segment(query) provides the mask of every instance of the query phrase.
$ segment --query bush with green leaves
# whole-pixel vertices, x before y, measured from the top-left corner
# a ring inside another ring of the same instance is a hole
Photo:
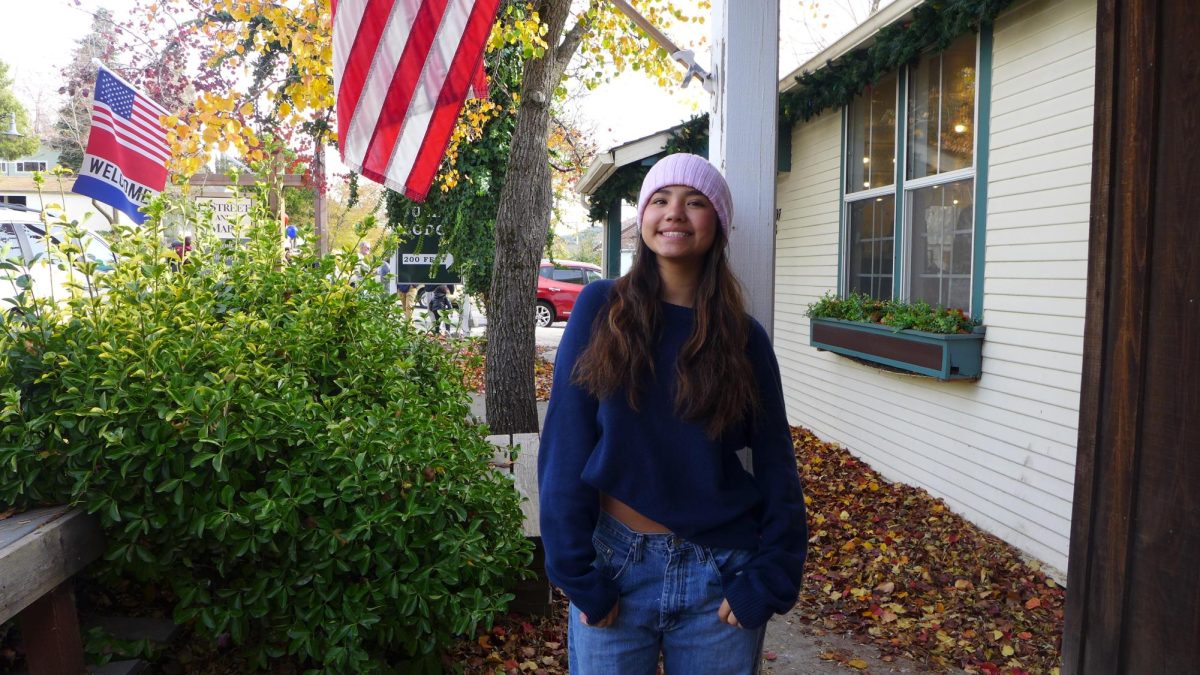
[[[532,558],[522,533],[519,500],[509,478],[490,469],[493,452],[483,429],[468,422],[469,398],[449,353],[436,339],[411,330],[393,300],[370,278],[353,289],[354,254],[318,258],[306,249],[285,257],[279,223],[257,211],[235,247],[203,234],[202,218],[184,213],[200,233],[185,262],[162,242],[160,222],[184,207],[158,202],[145,228],[115,227],[110,239],[121,261],[107,273],[80,259],[71,224],[56,251],[63,267],[92,280],[60,304],[22,294],[4,320],[0,346],[0,508],[71,502],[98,516],[108,536],[104,572],[168,584],[179,600],[174,617],[213,637],[227,634],[259,663],[288,654],[316,672],[390,672],[402,663],[436,660],[440,648],[503,611],[511,597],[506,588]],[[0,269],[0,284],[18,280],[22,269]]]
[[[892,327],[896,331],[907,329],[946,334],[969,333],[980,323],[966,315],[962,310],[931,306],[926,302],[906,303],[891,299],[881,300],[860,292],[853,292],[843,298],[828,291],[817,301],[809,305],[806,315],[812,318],[829,318],[860,322],[878,323]]]

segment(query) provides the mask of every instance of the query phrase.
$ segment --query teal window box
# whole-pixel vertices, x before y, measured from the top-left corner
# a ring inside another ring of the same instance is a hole
[[[810,318],[810,346],[877,364],[943,380],[971,380],[980,378],[982,370],[982,348],[985,327],[976,327],[975,332],[964,334],[944,334],[905,329],[898,331],[887,325],[823,318]]]

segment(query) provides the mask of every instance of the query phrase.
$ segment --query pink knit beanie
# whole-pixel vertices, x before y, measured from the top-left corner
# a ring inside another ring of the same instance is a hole
[[[684,153],[679,153],[666,156],[651,167],[642,184],[638,202],[638,223],[640,227],[644,213],[651,196],[657,191],[667,186],[678,185],[691,187],[703,193],[712,204],[717,213],[721,227],[728,236],[732,215],[732,200],[729,186],[720,171],[706,159],[697,155]]]

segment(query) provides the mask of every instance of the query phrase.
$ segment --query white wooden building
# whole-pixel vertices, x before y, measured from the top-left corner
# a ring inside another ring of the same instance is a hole
[[[777,174],[775,346],[782,370],[790,420],[848,448],[889,479],[916,485],[945,500],[953,510],[1047,564],[1061,580],[1067,567],[1079,412],[1088,249],[1096,36],[1095,0],[1018,0],[978,35],[968,32],[945,50],[889,75],[845,108],[829,110],[791,129],[790,171]],[[807,306],[829,290],[844,294],[851,290],[965,308],[986,325],[980,378],[970,381],[944,381],[885,370],[811,346]],[[800,69],[807,72],[869,43],[875,30],[905,17],[921,0],[899,0]],[[781,92],[794,85],[793,75],[782,79]]]
[[[1051,575],[1066,580],[1078,428],[1087,266],[1096,47],[1096,0],[1017,0],[989,27],[962,35],[943,52],[924,54],[917,62],[887,75],[849,105],[793,125],[783,140],[776,187],[774,342],[782,371],[790,421],[846,447],[889,479],[921,487],[946,501],[953,510],[1044,563]],[[979,378],[946,381],[878,367],[811,346],[807,306],[829,291],[842,295],[852,291],[961,308],[986,325]],[[795,77],[870,45],[878,30],[907,21],[925,0],[897,0],[779,83],[781,95],[796,85]],[[665,152],[667,131],[617,147],[596,159],[579,190],[594,195],[615,172],[652,163]],[[615,201],[608,218],[606,241],[616,242],[621,210]]]

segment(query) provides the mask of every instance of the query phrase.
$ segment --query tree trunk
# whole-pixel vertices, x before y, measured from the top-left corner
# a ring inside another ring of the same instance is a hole
[[[488,333],[485,373],[487,422],[493,434],[535,433],[539,431],[534,385],[536,280],[539,263],[547,238],[552,206],[551,178],[547,142],[549,131],[551,97],[569,56],[551,48],[540,58],[529,59],[524,66],[520,103],[508,161],[505,183],[501,190],[495,229],[496,247],[488,312]],[[545,38],[548,45],[557,45],[570,8],[570,0],[545,0],[538,9],[549,29]]]

